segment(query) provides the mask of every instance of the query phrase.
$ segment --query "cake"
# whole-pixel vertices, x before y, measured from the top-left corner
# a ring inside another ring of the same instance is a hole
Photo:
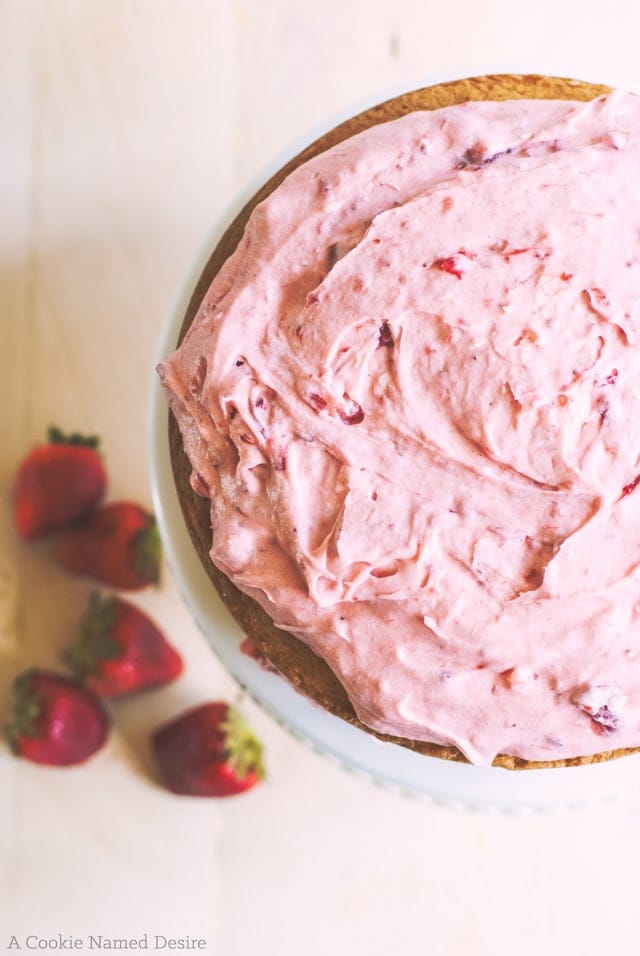
[[[185,315],[179,348],[158,367],[171,409],[169,440],[178,493],[193,543],[228,608],[266,659],[297,689],[343,720],[424,754],[513,768],[563,765],[607,759],[640,748],[640,489],[640,439],[634,429],[640,357],[640,255],[637,250],[640,215],[640,99],[599,86],[539,76],[494,76],[444,84],[400,96],[339,125],[296,157],[262,188],[227,230],[209,260]]]

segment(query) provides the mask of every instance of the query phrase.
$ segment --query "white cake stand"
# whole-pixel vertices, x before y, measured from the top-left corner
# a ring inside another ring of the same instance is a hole
[[[200,561],[184,523],[172,475],[168,441],[168,409],[155,373],[151,390],[149,433],[152,495],[169,565],[194,619],[226,669],[245,691],[292,735],[343,768],[396,792],[457,809],[521,815],[586,806],[640,791],[640,754],[594,765],[513,772],[500,768],[481,768],[416,754],[398,745],[383,742],[333,716],[294,690],[284,679],[261,668],[259,664],[239,650],[244,634],[223,604]],[[173,351],[191,294],[216,243],[228,225],[263,182],[286,161],[286,156],[236,201],[209,238],[173,307],[160,341],[158,359]],[[287,155],[295,155],[306,143],[301,143]]]

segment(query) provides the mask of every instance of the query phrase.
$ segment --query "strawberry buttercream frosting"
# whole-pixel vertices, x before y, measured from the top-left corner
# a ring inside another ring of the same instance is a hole
[[[236,585],[328,663],[348,693],[360,721],[379,733],[457,747],[470,761],[487,766],[499,752],[534,761],[555,760],[640,745],[640,238],[640,98],[619,91],[586,104],[561,101],[480,102],[410,115],[365,131],[301,166],[255,209],[236,250],[219,271],[179,349],[159,369],[193,468],[192,487],[211,499],[212,560]]]

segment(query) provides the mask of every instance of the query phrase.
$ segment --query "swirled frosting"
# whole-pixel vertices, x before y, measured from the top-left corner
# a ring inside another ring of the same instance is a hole
[[[413,114],[359,134],[298,168],[253,213],[239,245],[215,278],[180,348],[161,364],[160,373],[193,467],[193,488],[211,498],[212,560],[234,583],[328,663],[346,689],[360,720],[375,731],[457,747],[473,762],[486,765],[500,752],[531,760],[553,760],[640,744],[640,473],[640,99],[618,92],[586,104],[550,101],[475,103]]]

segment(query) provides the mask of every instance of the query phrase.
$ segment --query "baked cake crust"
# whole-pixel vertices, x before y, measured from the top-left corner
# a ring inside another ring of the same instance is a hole
[[[190,484],[191,466],[184,452],[181,435],[173,415],[169,415],[169,434],[170,454],[178,496],[190,536],[203,565],[225,604],[242,629],[277,670],[299,691],[336,716],[384,740],[394,742],[417,752],[449,760],[467,762],[457,748],[377,734],[358,720],[344,689],[327,664],[291,634],[277,628],[258,604],[237,589],[209,558],[211,535],[209,500],[195,494]],[[253,208],[267,196],[298,166],[340,142],[376,124],[392,120],[417,110],[430,110],[471,100],[554,99],[586,101],[610,92],[610,87],[563,78],[534,75],[491,75],[454,81],[406,93],[366,110],[324,134],[282,167],[249,201],[224,233],[208,261],[190,299],[181,328],[178,344],[190,326],[214,277],[237,246]],[[630,748],[600,752],[594,755],[541,762],[499,754],[492,765],[513,769],[568,766],[598,762],[633,752]]]

